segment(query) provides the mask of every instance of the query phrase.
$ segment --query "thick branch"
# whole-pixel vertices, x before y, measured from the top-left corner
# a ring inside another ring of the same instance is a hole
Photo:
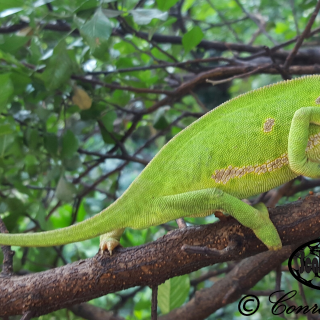
[[[69,308],[75,315],[88,320],[124,320],[124,318],[113,315],[113,313],[109,311],[107,311],[103,309],[90,304],[84,303],[85,304],[81,304],[75,305]]]
[[[285,260],[288,259],[291,253],[296,248],[292,246],[286,246],[277,252],[264,252],[252,257],[243,260],[222,279],[214,283],[212,287],[197,291],[194,298],[180,308],[176,309],[164,316],[160,317],[161,320],[181,319],[188,320],[199,319],[197,320],[205,319],[211,314],[217,310],[239,299],[243,293],[252,287],[267,274]]]
[[[265,246],[256,238],[251,230],[242,226],[235,219],[227,219],[227,221],[207,225],[176,230],[159,239],[155,242],[132,248],[120,249],[111,257],[107,254],[97,255],[93,258],[79,261],[65,266],[36,274],[31,274],[19,277],[4,278],[0,279],[0,316],[22,314],[30,310],[35,312],[33,316],[38,316],[110,293],[140,285],[154,286],[164,282],[168,278],[189,273],[205,266],[227,261],[243,259],[266,250]],[[320,196],[310,196],[292,204],[270,210],[272,220],[279,232],[283,245],[297,245],[320,236],[319,222],[320,216]],[[243,238],[241,249],[215,257],[207,257],[203,255],[188,254],[181,250],[182,245],[205,246],[212,248],[223,249],[228,245],[228,238],[235,236]]]

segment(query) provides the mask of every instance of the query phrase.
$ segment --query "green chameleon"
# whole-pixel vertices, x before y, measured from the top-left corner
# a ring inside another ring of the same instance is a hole
[[[120,238],[125,228],[142,229],[182,217],[202,217],[210,215],[217,210],[230,214],[243,225],[253,230],[256,236],[271,250],[277,250],[282,247],[281,240],[275,227],[270,220],[267,208],[261,203],[251,206],[240,200],[266,191],[278,186],[300,175],[316,178],[320,178],[320,75],[312,75],[267,86],[241,95],[224,103],[206,114],[179,133],[164,146],[123,194],[115,202],[95,216],[75,225],[61,229],[30,234],[0,234],[0,245],[34,246],[39,247],[60,245],[92,238],[100,235],[100,248],[110,252],[119,245]]]

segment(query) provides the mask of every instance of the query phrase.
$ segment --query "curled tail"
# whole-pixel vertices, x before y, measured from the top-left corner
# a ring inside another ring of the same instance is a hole
[[[0,245],[12,245],[24,247],[39,247],[56,246],[80,241],[90,239],[110,231],[126,227],[125,224],[125,215],[119,211],[121,211],[118,201],[117,201],[98,214],[84,221],[68,227],[51,231],[23,234],[0,234]]]

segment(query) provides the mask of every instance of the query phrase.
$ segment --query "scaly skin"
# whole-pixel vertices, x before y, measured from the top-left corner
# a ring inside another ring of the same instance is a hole
[[[230,214],[244,225],[252,229],[260,240],[271,250],[281,249],[281,241],[276,230],[270,219],[266,208],[262,203],[252,207],[241,201],[240,199],[264,192],[280,185],[299,175],[304,175],[314,178],[320,178],[320,76],[314,75],[270,85],[247,93],[230,100],[206,114],[178,134],[164,146],[120,198],[107,208],[95,216],[73,226],[52,231],[29,234],[0,234],[0,245],[37,246],[51,246],[80,241],[101,235],[100,246],[102,250],[112,251],[118,244],[125,227],[141,229],[182,217],[211,215],[214,211],[222,211]]]

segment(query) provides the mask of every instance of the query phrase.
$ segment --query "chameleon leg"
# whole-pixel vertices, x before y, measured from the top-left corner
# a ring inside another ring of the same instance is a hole
[[[243,225],[253,230],[256,236],[267,246],[269,250],[276,250],[281,249],[282,246],[280,238],[276,229],[270,220],[267,208],[261,203],[253,207],[230,195],[217,188],[213,188],[187,192],[182,194],[160,197],[157,202],[158,209],[161,210],[161,215],[170,217],[167,221],[177,217],[172,217],[173,211],[178,217],[195,216],[206,216],[211,214],[217,210],[225,212],[229,214],[239,221]]]
[[[312,123],[320,126],[320,107],[304,107],[296,111],[292,120],[291,126],[288,139],[288,153],[289,165],[292,170],[299,175],[303,175],[314,178],[320,178],[320,163],[310,161],[307,156],[306,151],[309,135],[309,124]]]
[[[118,246],[120,245],[120,239],[125,229],[123,228],[119,229],[117,229],[104,234],[100,236],[100,248],[102,251],[108,250],[110,254],[111,255],[112,255],[112,251]]]

